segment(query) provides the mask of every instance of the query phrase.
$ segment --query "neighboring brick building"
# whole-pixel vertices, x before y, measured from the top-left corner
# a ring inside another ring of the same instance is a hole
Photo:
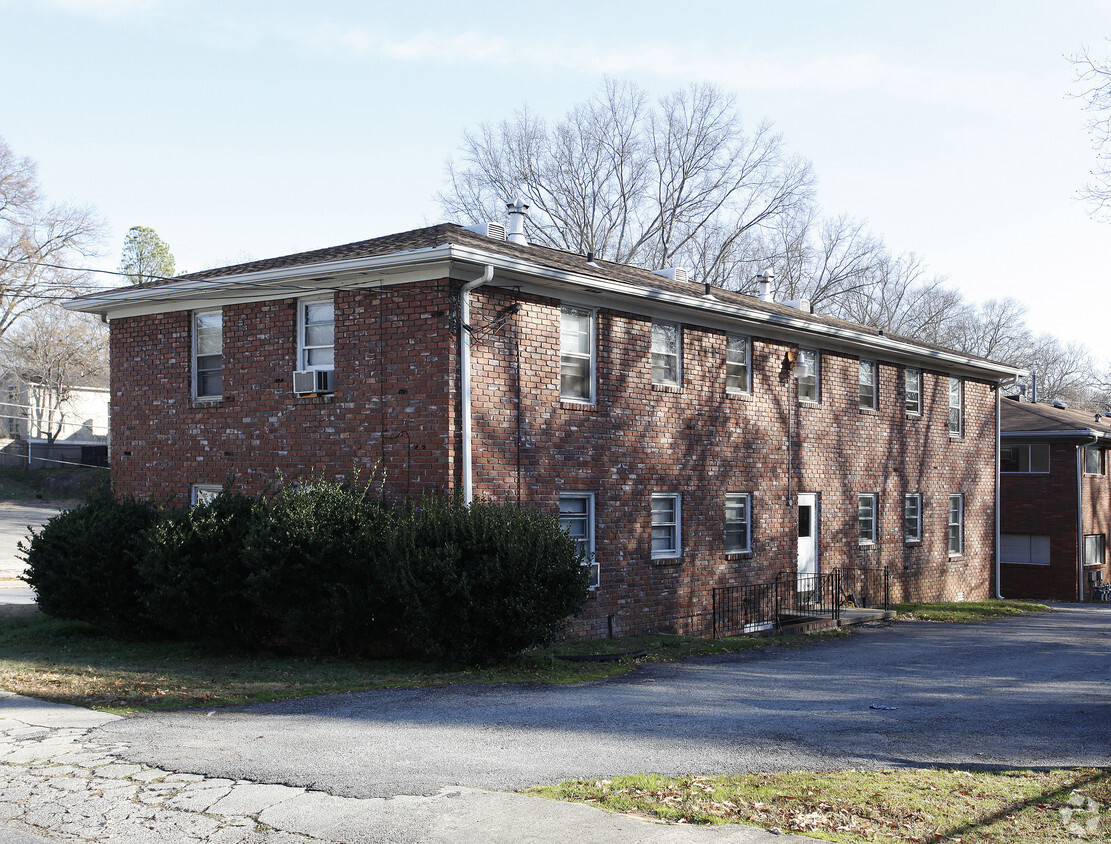
[[[498,226],[480,233],[446,224],[334,248],[197,273],[167,282],[82,297],[74,307],[111,318],[113,475],[119,493],[185,502],[230,478],[251,492],[322,467],[340,474],[384,466],[387,495],[406,496],[445,490],[528,502],[556,511],[596,558],[598,584],[576,629],[585,636],[650,630],[705,631],[713,586],[769,581],[782,572],[849,566],[890,566],[895,599],[985,599],[991,586],[995,529],[996,429],[999,384],[1019,371],[770,301],[685,282],[682,271],[661,274],[498,238]]]
[[[1111,445],[1111,424],[1100,415],[1045,404],[1005,400],[1001,409],[1000,508],[1001,538],[999,551],[1001,591],[1005,597],[1078,601],[1092,598],[1092,586],[1111,581],[1106,542],[1111,528],[1111,487],[1107,467],[1108,449]]]

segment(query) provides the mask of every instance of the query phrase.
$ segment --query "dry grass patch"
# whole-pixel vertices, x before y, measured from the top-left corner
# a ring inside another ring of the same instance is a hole
[[[679,823],[716,824],[737,823],[796,833],[844,844],[871,842],[968,842],[972,844],[1019,844],[1111,840],[1111,770],[1099,769],[988,772],[946,769],[884,771],[796,772],[734,776],[673,778],[654,775],[636,775],[595,782],[574,781],[534,791],[556,799],[596,804],[614,811],[643,815]]]
[[[919,603],[900,603],[892,606],[902,620],[935,621],[954,623],[970,623],[991,619],[1040,614],[1054,611],[1048,605],[1033,602],[1012,600],[991,600],[985,601]]]

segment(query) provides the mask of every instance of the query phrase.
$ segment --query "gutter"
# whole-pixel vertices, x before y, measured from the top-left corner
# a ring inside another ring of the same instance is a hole
[[[482,276],[463,285],[460,291],[460,350],[462,446],[462,477],[464,504],[468,506],[473,502],[473,483],[472,479],[473,461],[472,449],[471,352],[470,306],[469,295],[471,291],[490,282],[493,277],[494,267],[490,264],[486,264]]]

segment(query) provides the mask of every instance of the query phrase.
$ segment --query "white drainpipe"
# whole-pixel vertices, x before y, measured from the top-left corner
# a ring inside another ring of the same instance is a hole
[[[1000,514],[1001,500],[1001,475],[1000,470],[1001,448],[1001,398],[1003,386],[1001,382],[997,385],[996,394],[995,469],[995,598],[1004,601],[1004,597],[1001,593],[1001,553],[1000,549],[1001,535],[1001,518]]]
[[[471,380],[470,367],[470,314],[469,293],[476,288],[486,284],[492,280],[494,270],[492,265],[487,264],[481,277],[463,285],[460,292],[460,348],[462,419],[462,474],[464,503],[468,505],[473,501],[472,467]]]

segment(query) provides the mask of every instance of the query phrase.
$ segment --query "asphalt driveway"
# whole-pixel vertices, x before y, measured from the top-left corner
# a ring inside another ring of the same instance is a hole
[[[354,798],[429,795],[450,784],[509,791],[574,777],[600,778],[628,772],[682,773],[952,765],[996,767],[1108,766],[1111,756],[1111,605],[1072,605],[1048,615],[972,625],[909,623],[861,628],[851,639],[646,667],[624,678],[579,686],[459,686],[440,689],[356,693],[229,709],[141,715],[100,728],[101,739],[126,742],[132,759],[178,771],[307,787]]]

